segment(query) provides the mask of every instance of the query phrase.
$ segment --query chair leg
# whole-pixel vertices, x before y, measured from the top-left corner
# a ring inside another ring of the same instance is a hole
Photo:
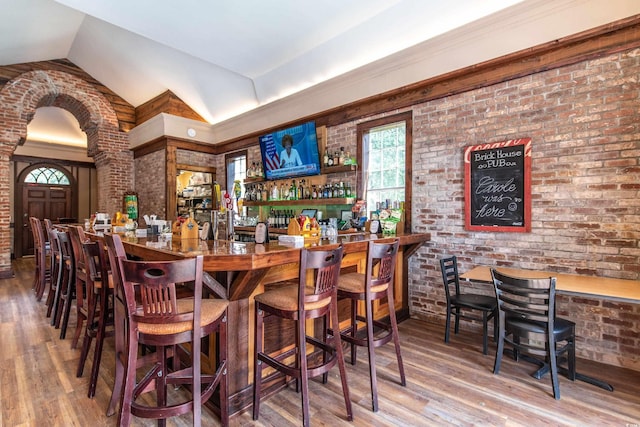
[[[228,398],[229,393],[228,390],[228,359],[227,344],[228,340],[227,335],[228,329],[227,314],[219,326],[219,341],[221,344],[219,347],[219,351],[220,363],[224,363],[224,366],[220,366],[222,376],[219,385],[220,409],[221,427],[228,427],[229,423],[229,414],[228,409],[229,405]]]
[[[349,391],[346,374],[346,368],[339,329],[339,322],[337,300],[337,296],[334,296],[332,301],[330,310],[333,335],[333,343],[336,350],[338,361],[338,365],[341,378],[342,387],[346,410],[347,412],[347,420],[352,422],[353,418],[352,407],[349,394]]]
[[[89,386],[88,397],[93,398],[95,394],[99,372],[105,335],[106,333],[106,325],[108,317],[108,304],[105,300],[104,304],[101,300],[101,306],[96,334],[96,340]]]
[[[63,309],[62,295],[66,293],[66,289],[67,277],[65,272],[64,267],[61,267],[61,272],[58,276],[60,280],[56,289],[53,303],[52,322],[51,324],[57,329],[60,327]]]
[[[396,355],[401,382],[401,386],[406,386],[406,380],[402,357],[401,354],[398,329],[396,316],[394,307],[393,290],[390,286],[387,290],[387,298],[390,309],[390,316],[389,314],[390,319]]]
[[[451,313],[451,309],[452,309],[450,305],[447,305],[446,316],[445,328],[445,332],[444,343],[448,343],[450,339],[450,327]]]
[[[488,354],[488,313],[487,311],[483,311],[483,354],[486,355]]]
[[[548,360],[550,368],[550,373],[553,391],[553,395],[556,400],[560,400],[560,395],[558,375],[557,364],[557,358],[555,355],[555,348],[556,344],[552,338],[549,344],[549,350],[552,354],[549,355]]]
[[[118,425],[123,426],[127,426],[130,424],[131,416],[131,405],[133,400],[134,390],[136,382],[136,356],[138,343],[136,334],[132,332],[128,334],[128,345],[126,351],[126,360],[124,368],[123,389],[120,398],[120,408],[119,421]]]
[[[63,280],[62,275],[62,270],[59,265],[59,261],[51,259],[55,264],[51,268],[51,280],[48,294],[46,303],[47,307],[47,311],[46,316],[52,318],[50,323],[53,327],[55,324],[55,320],[57,309],[57,303],[60,289],[62,285]]]
[[[353,299],[350,300],[351,312],[351,338],[355,339],[357,332],[357,301]],[[351,356],[351,364],[354,365],[356,364],[357,354],[357,347],[353,340],[350,344]]]
[[[96,305],[95,302],[88,307],[87,308],[87,316],[86,325],[83,329],[84,335],[80,357],[77,370],[77,377],[82,377],[84,368],[94,334],[97,336],[97,331],[93,331],[93,319],[95,319],[96,309]],[[99,313],[100,317],[98,324],[98,330],[100,327],[100,320],[105,313],[102,308]],[[84,317],[78,308],[77,313],[78,319],[79,319]],[[77,295],[77,300],[82,301],[82,296]],[[77,327],[82,327],[82,323],[79,321]],[[95,357],[94,362],[95,364]]]
[[[378,408],[376,366],[375,355],[373,323],[372,305],[372,301],[366,301],[365,309],[367,336],[367,347],[369,359],[371,393],[372,401],[372,408],[373,412],[377,412]],[[390,313],[392,310],[391,305],[390,307]]]
[[[455,318],[454,333],[457,334],[459,333],[460,313],[460,307],[455,307]]]
[[[92,338],[91,334],[87,331],[84,336],[82,345],[80,358],[78,364],[76,375],[78,377],[82,377],[86,361],[91,344]]]
[[[571,381],[575,381],[576,377],[576,363],[575,332],[573,332],[570,341],[568,352],[568,376]]]
[[[263,323],[264,311],[260,309],[258,304],[256,304],[255,312],[254,347],[254,378],[253,401],[253,420],[258,420],[259,414],[260,399],[262,376],[262,361],[259,360],[258,354],[263,351]]]
[[[322,316],[322,341],[326,344],[328,340],[327,314],[326,316]],[[328,372],[325,372],[322,376],[322,382],[323,384],[327,384],[328,378]],[[328,356],[328,352],[324,351],[323,352],[323,361],[323,365],[327,363]]]
[[[61,323],[60,330],[60,339],[65,339],[70,315],[70,312],[75,293],[72,284],[74,280],[75,273],[72,271],[68,271],[68,280],[64,297],[64,303],[62,313]]]
[[[504,337],[505,333],[503,329],[502,322],[500,322],[497,343],[497,347],[494,365],[493,374],[499,374],[501,362],[504,349]]]
[[[84,280],[76,278],[76,315],[77,313],[76,329],[72,341],[71,346],[72,350],[76,348],[83,331],[84,330],[83,326],[84,326],[85,317],[82,313],[81,308],[83,308],[83,304],[85,292]],[[93,319],[88,312],[87,327],[90,322],[88,319]],[[91,309],[88,306],[87,309]]]
[[[160,346],[156,346],[156,354],[160,360],[161,370],[160,374],[157,375],[155,380],[156,386],[156,401],[158,407],[164,407],[167,403],[167,390],[166,375],[168,371],[167,355],[170,347],[169,348]],[[157,421],[158,427],[166,427],[166,419],[160,417]],[[195,410],[196,403],[193,402],[194,417],[196,415]],[[172,352],[175,356],[175,346]],[[135,398],[135,393],[132,400],[132,402]]]
[[[115,365],[114,384],[110,400],[107,411],[107,416],[111,416],[115,414],[117,406],[121,399],[123,389],[125,374],[125,368],[122,357],[126,354],[126,349],[125,336],[127,328],[124,312],[124,307],[114,298],[114,324],[115,346]]]
[[[305,319],[296,319],[296,326],[299,343],[299,350],[296,357],[298,361],[299,373],[301,385],[301,394],[303,414],[303,423],[304,427],[309,427],[310,423],[309,404],[308,381],[306,346],[306,332]]]

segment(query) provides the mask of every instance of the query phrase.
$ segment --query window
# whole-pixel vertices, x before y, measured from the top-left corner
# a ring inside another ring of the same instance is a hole
[[[406,224],[410,226],[411,165],[412,127],[412,113],[408,112],[363,123],[357,126],[358,139],[361,143],[358,148],[358,156],[362,171],[361,188],[357,190],[367,202],[367,208],[369,212],[376,210],[379,206],[385,207],[389,203],[389,207],[404,206]]]
[[[49,167],[39,167],[39,168],[32,170],[26,177],[24,182],[27,183],[48,184],[55,185],[70,185],[69,180],[65,173],[57,169]]]
[[[241,216],[243,213],[239,211],[237,204],[237,198],[234,192],[234,181],[240,181],[241,194],[243,195],[245,191],[244,184],[244,180],[246,179],[247,161],[247,155],[246,151],[233,153],[225,155],[226,169],[226,190],[234,199],[234,208]]]

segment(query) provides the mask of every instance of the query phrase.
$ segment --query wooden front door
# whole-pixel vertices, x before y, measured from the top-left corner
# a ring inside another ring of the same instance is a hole
[[[16,240],[22,243],[20,246],[16,245],[16,257],[33,254],[33,237],[29,221],[29,217],[33,216],[41,219],[48,218],[54,221],[60,218],[72,217],[72,206],[71,202],[72,190],[70,186],[31,184],[24,183],[22,193],[22,213],[20,217],[20,226],[16,227]],[[19,232],[22,236],[17,236]]]

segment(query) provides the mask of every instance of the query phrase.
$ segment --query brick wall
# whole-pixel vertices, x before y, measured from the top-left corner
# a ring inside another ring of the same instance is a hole
[[[556,69],[414,106],[413,159],[413,231],[429,231],[433,239],[410,260],[410,307],[412,316],[443,324],[445,309],[438,259],[447,254],[458,255],[461,272],[480,264],[508,266],[633,279],[640,279],[640,102],[640,49]],[[523,137],[532,137],[532,231],[528,233],[469,232],[464,229],[463,151],[466,146],[486,142],[494,142]],[[640,305],[614,302],[591,298],[559,296],[558,313],[577,321],[578,356],[640,370]],[[464,328],[480,328],[465,323]]]
[[[27,137],[27,126],[34,116],[38,107],[52,106],[62,108],[72,113],[87,136],[87,154],[95,159],[98,178],[98,210],[112,214],[121,209],[123,194],[133,188],[133,157],[128,148],[128,135],[121,131],[115,111],[108,99],[89,82],[70,74],[55,70],[39,70],[26,72],[16,77],[0,88],[0,277],[5,277],[11,270],[10,258],[11,244],[9,229],[10,209],[9,197],[10,187],[9,183],[10,157],[19,142]]]
[[[211,154],[181,149],[177,149],[176,156],[176,162],[179,164],[183,164],[195,166],[210,167],[214,167],[220,170],[224,171],[224,156],[218,156]],[[222,179],[221,177],[217,177],[217,179]],[[220,161],[220,164],[216,163]]]
[[[139,211],[139,216],[155,214],[159,218],[167,218],[166,205],[166,162],[164,150],[158,150],[144,156],[139,157],[135,159],[135,173],[136,191],[138,195]],[[138,219],[140,227],[146,226],[143,219]]]

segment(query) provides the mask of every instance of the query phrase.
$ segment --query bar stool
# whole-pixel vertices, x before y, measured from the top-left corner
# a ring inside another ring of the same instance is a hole
[[[88,275],[85,258],[82,247],[82,244],[87,241],[83,228],[78,226],[71,225],[67,227],[72,247],[75,263],[75,283],[77,323],[71,347],[75,349],[82,333],[87,329],[83,327],[84,323],[88,318],[93,320],[88,313],[89,309],[98,295],[88,289],[87,278]]]
[[[87,320],[84,329],[84,335],[81,352],[76,375],[81,378],[93,337],[96,339],[92,367],[90,377],[88,396],[90,398],[94,397],[98,378],[104,340],[108,336],[112,336],[114,331],[107,331],[108,326],[113,326],[113,312],[110,308],[109,303],[113,288],[113,280],[108,268],[106,251],[102,241],[89,241],[82,243],[83,257],[87,266],[86,289],[87,300],[84,307],[78,306],[78,317],[82,311]],[[80,301],[80,295],[76,298]]]
[[[58,230],[51,228],[49,219],[44,219],[45,227],[48,233],[51,254],[50,258],[49,273],[50,279],[46,302],[47,309],[46,316],[51,318],[51,325],[54,325],[56,316],[58,299],[57,296],[58,290],[63,280],[64,272],[64,261],[61,252],[58,237]]]
[[[336,285],[339,277],[343,248],[340,246],[331,250],[316,250],[302,249],[300,255],[298,284],[281,287],[255,296],[255,341],[253,419],[258,420],[262,382],[270,381],[277,376],[277,372],[262,379],[263,363],[290,377],[296,378],[297,387],[301,386],[303,417],[303,423],[305,427],[310,423],[309,411],[308,378],[323,374],[323,383],[327,382],[327,372],[337,363],[339,367],[348,421],[353,419],[341,341],[339,333],[330,333],[327,325],[329,315],[336,331],[338,321]],[[275,355],[269,355],[264,352],[264,319],[269,316],[275,316],[296,321],[296,340],[294,349]],[[322,326],[315,337],[307,336],[306,319],[322,318]],[[311,367],[307,359],[307,343],[321,351],[322,357]],[[316,338],[321,333],[321,339]],[[331,335],[331,340],[326,339]]]
[[[70,237],[68,232],[59,230],[57,234],[61,256],[63,261],[62,268],[62,280],[60,285],[56,290],[56,294],[58,301],[56,305],[56,312],[54,317],[55,321],[54,326],[60,329],[60,339],[65,339],[71,308],[76,295],[75,276],[75,260]]]
[[[47,263],[47,258],[50,257],[50,248],[44,233],[40,219],[36,217],[30,217],[29,219],[33,237],[34,247],[35,269],[34,283],[33,288],[37,299],[39,302],[42,298],[49,282],[51,278]]]
[[[131,416],[159,419],[158,424],[164,426],[166,418],[193,411],[193,425],[201,426],[201,405],[212,396],[215,389],[219,384],[221,416],[222,425],[228,426],[228,402],[226,349],[227,335],[227,301],[216,299],[202,299],[203,269],[203,257],[151,262],[126,260],[119,235],[106,234],[104,238],[108,249],[114,284],[115,322],[118,328],[123,328],[123,336],[116,341],[116,377],[109,412],[114,409],[114,397],[119,396],[120,404],[119,426],[129,426]],[[201,339],[216,331],[219,335],[219,363],[215,374],[201,374]],[[167,384],[183,385],[189,383],[192,394],[191,399],[173,404],[168,402]],[[191,366],[180,370],[179,344],[189,344]],[[141,394],[156,390],[157,406],[148,406],[136,400]],[[156,352],[138,357],[138,344],[155,346]],[[183,287],[185,292],[192,292],[193,298],[176,298],[177,287]],[[150,368],[140,381],[136,381],[136,369],[143,366]],[[168,360],[172,359],[173,370],[169,371]]]
[[[393,242],[381,242],[369,241],[367,250],[366,273],[348,273],[340,276],[338,284],[338,299],[350,299],[350,326],[341,331],[342,339],[351,344],[351,365],[356,364],[356,346],[365,346],[368,350],[372,404],[373,411],[378,412],[378,401],[375,354],[374,349],[393,340],[395,347],[401,385],[406,387],[406,379],[400,349],[393,294],[393,285],[394,273],[399,244],[399,240],[394,238]],[[373,319],[373,303],[379,301],[386,297],[389,311],[390,325],[381,322]],[[364,322],[366,336],[362,337],[358,332],[358,321]],[[358,305],[360,301],[364,302],[365,317],[358,314]],[[382,334],[374,335],[374,328],[382,330]]]

